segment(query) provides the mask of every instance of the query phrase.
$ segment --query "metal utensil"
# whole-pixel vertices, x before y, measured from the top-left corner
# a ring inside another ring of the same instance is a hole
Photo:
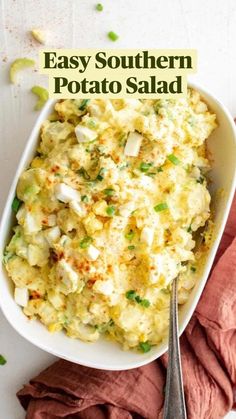
[[[170,306],[170,314],[169,337],[168,353],[169,355],[167,371],[167,375],[165,395],[164,412],[163,419],[187,419],[184,395],[182,376],[181,362],[180,353],[178,331],[178,296],[177,289],[178,277],[173,280],[172,286]]]

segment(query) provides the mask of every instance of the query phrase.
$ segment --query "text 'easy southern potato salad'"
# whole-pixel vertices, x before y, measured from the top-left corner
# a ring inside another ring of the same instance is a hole
[[[121,343],[123,349],[136,348],[145,353],[166,336],[168,327],[170,291],[171,281],[179,275],[179,304],[185,303],[191,290],[195,283],[200,263],[199,251],[195,251],[196,231],[205,225],[210,216],[210,197],[205,176],[210,166],[207,158],[205,141],[216,126],[216,117],[209,110],[196,91],[189,89],[187,98],[174,100],[112,100],[104,99],[82,100],[63,100],[56,103],[54,113],[43,123],[38,153],[27,170],[20,177],[17,188],[17,195],[12,204],[18,222],[4,256],[4,262],[9,275],[15,286],[15,300],[29,318],[37,318],[52,332],[64,329],[68,336],[93,343],[102,335]]]

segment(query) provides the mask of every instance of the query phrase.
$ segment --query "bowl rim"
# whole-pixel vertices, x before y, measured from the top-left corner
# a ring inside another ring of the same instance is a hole
[[[155,346],[153,351],[150,352],[150,356],[140,357],[140,361],[127,363],[124,367],[110,364],[93,362],[86,362],[78,360],[75,356],[68,356],[61,353],[59,347],[56,351],[43,342],[36,342],[34,337],[31,337],[27,331],[23,330],[19,330],[13,320],[9,318],[7,310],[2,303],[1,292],[0,294],[0,307],[6,319],[17,333],[29,342],[39,348],[57,357],[88,367],[92,368],[116,371],[121,370],[127,370],[143,366],[153,361],[163,355],[168,349],[168,341]],[[183,333],[192,316],[207,282],[209,275],[228,217],[234,194],[236,186],[236,165],[227,201],[225,205],[225,210],[222,219],[221,225],[218,229],[217,235],[217,239],[211,247],[203,272],[205,279],[199,286],[194,297],[194,301],[184,318],[179,329],[179,337]],[[29,135],[25,146],[18,162],[17,169],[9,190],[2,215],[0,225],[0,234],[5,236],[5,223],[9,215],[9,203],[15,191],[19,177],[22,172],[22,161],[29,156],[29,152],[31,148],[31,144],[35,141],[35,137],[38,137],[40,127],[49,114],[51,107],[59,100],[55,99],[49,99],[37,118]],[[217,98],[208,89],[197,83],[188,82],[188,87],[196,89],[200,94],[208,96],[221,110],[226,117],[228,123],[231,127],[233,134],[233,139],[236,146],[236,127],[232,116],[224,104]],[[162,348],[158,349],[160,345]],[[66,335],[65,338],[69,339]]]

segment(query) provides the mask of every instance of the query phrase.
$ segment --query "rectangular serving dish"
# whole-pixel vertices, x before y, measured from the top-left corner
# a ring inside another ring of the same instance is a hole
[[[42,349],[59,357],[90,367],[111,370],[121,370],[134,368],[148,363],[162,355],[167,349],[167,341],[163,341],[160,345],[153,347],[150,352],[143,354],[132,351],[123,351],[118,344],[104,339],[92,344],[68,338],[63,332],[52,334],[38,321],[29,321],[15,302],[13,296],[13,283],[9,278],[2,263],[0,269],[0,305],[6,318],[18,333],[29,341]],[[204,268],[199,276],[196,284],[191,293],[188,301],[179,309],[179,333],[182,333],[189,321],[198,302],[207,280],[225,226],[235,190],[236,180],[236,132],[234,122],[224,105],[204,89],[196,85],[189,84],[199,92],[210,108],[217,115],[218,127],[208,140],[208,148],[212,156],[213,165],[210,175],[212,182],[211,186],[212,202],[214,213],[215,231],[213,243],[207,255]],[[0,226],[0,254],[2,255],[11,234],[11,229],[15,222],[15,218],[10,206],[14,198],[18,179],[23,170],[27,167],[34,157],[38,143],[40,128],[43,122],[53,110],[55,100],[49,100],[43,109],[38,118],[30,136],[18,166],[14,180],[10,189]],[[216,190],[224,190],[220,195],[215,200]]]

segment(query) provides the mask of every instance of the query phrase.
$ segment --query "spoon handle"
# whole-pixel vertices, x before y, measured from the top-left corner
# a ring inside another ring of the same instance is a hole
[[[173,280],[172,288],[170,306],[170,313],[169,346],[168,352],[169,356],[168,362],[167,373],[164,408],[164,414],[163,419],[187,419],[184,396],[180,352],[178,332],[178,301],[177,289],[178,277]]]

